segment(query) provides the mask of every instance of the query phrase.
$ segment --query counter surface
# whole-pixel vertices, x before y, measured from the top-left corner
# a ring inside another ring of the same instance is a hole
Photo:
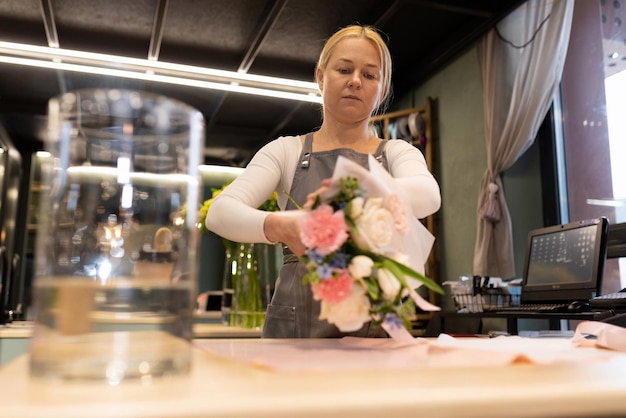
[[[193,326],[193,332],[194,338],[261,338],[261,330],[227,326],[220,323],[195,323]],[[32,334],[32,324],[24,322],[22,323],[16,323],[0,326],[0,339],[19,338],[30,338]]]
[[[47,384],[28,377],[28,355],[21,356],[0,369],[0,417],[27,417],[162,417],[347,417],[415,416],[440,417],[568,417],[583,416],[606,417],[626,416],[626,354],[591,348],[577,348],[567,339],[529,339],[505,340],[497,339],[457,338],[449,348],[442,346],[432,353],[444,356],[454,352],[453,347],[466,351],[465,364],[445,364],[411,353],[414,347],[397,349],[374,344],[369,346],[346,345],[340,340],[264,340],[260,339],[212,340],[194,340],[193,369],[189,376],[109,386],[103,383],[81,383]],[[511,354],[512,346],[523,346],[508,364],[489,363],[490,354]],[[350,367],[337,367],[342,358],[355,358]],[[282,356],[292,367],[280,368]],[[427,340],[425,344],[432,344],[440,340]]]
[[[0,367],[18,356],[27,352],[29,347],[29,341],[32,334],[32,323],[23,321],[25,322],[16,322],[0,326]],[[217,322],[198,322],[193,325],[193,334],[194,338],[261,338],[261,330],[227,326]]]

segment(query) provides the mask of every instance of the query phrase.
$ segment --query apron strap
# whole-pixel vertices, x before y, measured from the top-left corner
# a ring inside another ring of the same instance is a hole
[[[306,135],[301,156],[301,168],[308,168],[310,164],[310,158],[312,151],[313,133],[311,132]]]
[[[386,158],[386,155],[384,151],[387,143],[387,140],[383,139],[380,143],[375,152],[374,157],[386,170],[388,170]]]

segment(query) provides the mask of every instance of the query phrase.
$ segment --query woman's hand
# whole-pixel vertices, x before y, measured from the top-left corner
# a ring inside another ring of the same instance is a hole
[[[307,195],[307,199],[304,205],[303,204],[303,209],[308,210],[312,209],[314,203],[315,203],[317,196],[319,196],[325,192],[329,188],[331,183],[331,179],[327,178],[322,181],[322,186],[313,192]]]
[[[303,211],[297,211],[278,212],[270,213],[265,219],[264,228],[264,232],[267,239],[272,242],[280,242],[285,245],[298,257],[304,254],[306,248],[302,242],[300,235],[301,230],[300,225],[301,215],[304,215]],[[304,210],[311,210],[318,196],[322,194],[330,187],[331,179],[329,178],[323,180],[320,188],[307,195],[307,199],[302,208]]]
[[[299,257],[304,254],[306,248],[302,242],[300,236],[300,221],[301,217],[297,215],[296,211],[290,211],[291,215],[284,212],[278,212],[269,214],[265,219],[264,227],[264,231],[267,239],[272,242],[280,242],[287,246],[295,255]]]

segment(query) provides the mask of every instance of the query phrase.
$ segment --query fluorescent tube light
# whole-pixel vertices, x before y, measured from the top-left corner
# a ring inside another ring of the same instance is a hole
[[[198,167],[203,185],[207,187],[221,188],[225,184],[232,181],[242,173],[244,169],[240,167],[232,167],[216,165],[201,165]]]
[[[317,103],[322,101],[317,83],[289,79],[234,72],[172,63],[81,51],[54,48],[0,41],[0,62],[10,64],[127,78],[233,92]]]
[[[626,206],[626,198],[613,198],[611,199],[587,199],[587,204],[592,205],[600,206],[615,207],[617,208]]]

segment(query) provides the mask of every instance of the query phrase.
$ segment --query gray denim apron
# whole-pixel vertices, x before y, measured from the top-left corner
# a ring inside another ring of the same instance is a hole
[[[374,327],[369,322],[356,332],[342,333],[336,326],[318,318],[320,313],[320,302],[313,299],[310,284],[302,284],[302,278],[307,271],[305,265],[286,247],[284,253],[284,262],[275,286],[275,291],[267,310],[262,336],[266,338],[328,338],[348,336],[367,337],[388,337],[387,333],[380,327]],[[338,149],[312,153],[313,133],[306,134],[299,164],[296,169],[290,193],[291,197],[300,205],[304,205],[308,194],[318,189],[324,179],[332,177],[337,158],[341,155],[368,168],[368,155],[349,149]],[[388,171],[388,166],[384,150],[384,140],[378,147],[374,156]],[[293,202],[288,201],[286,209],[297,209]]]

